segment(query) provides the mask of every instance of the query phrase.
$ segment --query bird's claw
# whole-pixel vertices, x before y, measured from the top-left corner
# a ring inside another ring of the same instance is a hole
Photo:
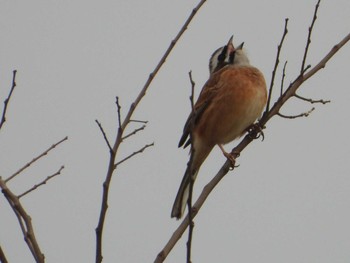
[[[240,154],[238,153],[229,153],[225,152],[223,153],[225,157],[229,160],[231,165],[230,166],[232,169],[237,167],[240,165],[236,165],[236,158],[238,158]]]
[[[258,123],[254,123],[247,128],[248,136],[253,139],[257,139],[261,137],[262,139],[263,142],[264,140],[264,135],[263,128],[265,127],[261,127]]]

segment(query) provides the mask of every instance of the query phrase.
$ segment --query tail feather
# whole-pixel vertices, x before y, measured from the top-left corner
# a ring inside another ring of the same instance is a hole
[[[171,217],[175,217],[179,220],[181,218],[185,210],[189,195],[189,189],[191,177],[193,174],[193,179],[194,181],[197,175],[198,171],[199,170],[195,171],[190,169],[189,164],[182,179],[182,180],[172,208]]]
[[[185,210],[189,195],[189,189],[191,178],[192,177],[194,181],[202,164],[214,146],[214,145],[203,144],[200,139],[201,138],[196,138],[194,145],[191,145],[190,155],[190,159],[187,165],[187,167],[181,183],[174,203],[172,208],[171,217],[175,217],[180,220]]]

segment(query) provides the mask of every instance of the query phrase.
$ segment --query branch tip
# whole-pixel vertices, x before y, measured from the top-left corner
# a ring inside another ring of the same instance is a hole
[[[306,101],[312,104],[318,103],[322,104],[326,104],[332,102],[329,100],[322,100],[324,99],[315,100],[308,98],[303,97],[297,94],[294,95],[294,96],[299,99],[305,101]]]
[[[54,144],[46,150],[36,157],[31,160],[31,161],[27,163],[16,172],[9,177],[5,180],[6,184],[8,182],[18,175],[33,164],[34,163],[40,159],[45,156],[52,150],[62,143],[68,139],[67,135],[66,137]]]
[[[16,78],[17,70],[13,70],[12,87],[11,85],[10,91],[7,97],[4,101],[4,105],[2,115],[0,122],[0,131],[6,120],[6,114],[8,106],[9,103],[12,95],[15,89],[16,85]]]
[[[53,174],[49,176],[48,175],[46,179],[45,179],[39,183],[35,185],[23,193],[19,195],[18,194],[18,199],[19,199],[35,190],[39,187],[45,184],[50,180],[58,175],[60,175],[62,170],[64,169],[64,168],[63,164],[59,169],[58,171]]]
[[[286,36],[288,32],[288,23],[289,19],[287,17],[285,20],[284,31],[281,38],[280,42],[277,47],[277,53],[273,71],[272,72],[271,82],[270,85],[267,102],[266,107],[264,114],[265,114],[269,111],[270,107],[271,100],[275,77],[279,62],[279,59],[282,47]]]
[[[309,27],[308,32],[307,40],[305,49],[303,57],[302,62],[300,73],[301,75],[304,74],[307,69],[305,69],[305,65],[310,44],[311,44],[311,37],[312,31],[314,27],[315,22],[317,18],[317,15],[318,9],[320,5],[320,0],[318,0],[318,1],[315,7],[314,13],[311,24]]]
[[[290,116],[282,114],[278,112],[277,115],[283,118],[290,119],[294,119],[302,117],[308,117],[315,109],[313,106],[309,111],[296,115],[292,115]]]
[[[136,155],[141,153],[146,149],[152,146],[154,146],[154,142],[153,142],[149,144],[147,144],[138,150],[132,153],[115,164],[114,165],[114,169],[116,169],[116,167],[129,159]]]
[[[113,149],[110,143],[104,130],[101,123],[96,119],[95,121],[97,124],[101,132],[108,147],[111,154],[113,153]]]

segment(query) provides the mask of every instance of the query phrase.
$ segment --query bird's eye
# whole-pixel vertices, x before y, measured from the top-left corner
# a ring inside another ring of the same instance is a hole
[[[218,61],[221,62],[223,62],[225,59],[226,58],[227,46],[225,46],[222,51],[218,57]]]
[[[220,54],[218,57],[218,61],[224,61],[225,59],[225,55],[224,54]]]

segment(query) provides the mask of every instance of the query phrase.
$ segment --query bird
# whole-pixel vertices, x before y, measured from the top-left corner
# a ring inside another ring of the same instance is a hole
[[[261,71],[250,64],[249,60],[243,48],[244,42],[235,48],[233,44],[233,36],[231,36],[227,44],[217,49],[212,55],[209,62],[209,78],[203,87],[184,126],[183,133],[177,146],[185,148],[191,144],[189,161],[174,202],[171,213],[171,217],[179,219],[183,216],[189,196],[189,188],[191,180],[195,180],[201,166],[214,147],[218,145],[225,157],[230,160],[234,160],[235,156],[225,151],[223,145],[228,143],[242,136],[254,123],[260,116],[266,104],[267,98],[267,91],[265,79]]]

